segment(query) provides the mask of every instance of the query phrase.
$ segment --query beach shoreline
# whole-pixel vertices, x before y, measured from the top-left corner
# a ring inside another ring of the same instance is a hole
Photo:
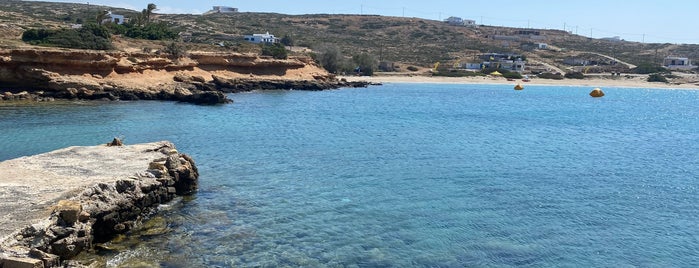
[[[612,87],[615,88],[639,88],[699,90],[699,84],[685,83],[670,83],[646,82],[647,75],[634,75],[615,77],[600,76],[583,79],[566,79],[560,80],[533,78],[528,82],[523,82],[522,79],[511,81],[501,77],[482,76],[476,77],[445,77],[418,75],[376,75],[374,76],[340,76],[339,78],[349,81],[364,81],[372,83],[406,83],[429,84],[477,84],[500,85],[510,85],[513,87],[518,84],[525,86],[568,86],[598,88]]]

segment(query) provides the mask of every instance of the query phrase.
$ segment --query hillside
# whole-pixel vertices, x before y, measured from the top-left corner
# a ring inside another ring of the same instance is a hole
[[[287,35],[293,39],[296,45],[320,52],[327,47],[338,47],[346,58],[366,52],[377,59],[397,62],[401,64],[431,67],[435,62],[450,63],[475,61],[480,53],[490,52],[522,54],[529,59],[529,66],[557,70],[570,70],[571,66],[564,64],[563,60],[568,57],[577,57],[598,63],[601,67],[587,70],[591,72],[605,72],[611,70],[625,70],[627,65],[615,65],[616,60],[635,65],[645,63],[660,63],[664,57],[670,55],[688,57],[694,61],[699,60],[699,45],[649,44],[634,42],[592,39],[559,30],[541,29],[523,29],[487,26],[467,27],[450,25],[440,21],[422,19],[365,15],[289,15],[266,13],[244,13],[193,15],[157,15],[158,20],[167,22],[181,31],[182,38],[192,50],[229,51],[247,52],[256,50],[243,42],[242,35],[269,32],[279,37]],[[41,26],[66,27],[80,18],[87,18],[102,10],[108,9],[127,16],[136,14],[136,11],[79,4],[11,1],[0,2],[0,24],[3,34],[0,45],[11,46],[21,46],[17,39],[24,28]],[[147,46],[157,46],[162,43],[153,43],[117,38],[117,48],[123,50],[137,50]],[[549,49],[533,49],[537,43],[549,44]],[[516,33],[525,30],[525,35]],[[225,44],[224,48],[214,44]]]

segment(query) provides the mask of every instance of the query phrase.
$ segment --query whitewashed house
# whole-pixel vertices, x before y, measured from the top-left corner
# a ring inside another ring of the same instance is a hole
[[[246,35],[244,37],[245,41],[246,41],[257,44],[263,43],[266,44],[271,44],[278,43],[280,40],[273,35],[268,32],[264,34],[260,34]]]
[[[104,23],[110,23],[121,24],[125,23],[125,17],[122,15],[115,14],[110,11],[108,11],[106,15],[106,18],[101,22]]]
[[[216,13],[236,13],[239,11],[238,8],[223,6],[213,6],[213,7],[212,11]]]
[[[663,66],[669,69],[674,70],[688,70],[698,67],[693,65],[692,65],[691,61],[689,58],[685,57],[678,57],[668,56],[670,57],[666,57],[663,61]]]

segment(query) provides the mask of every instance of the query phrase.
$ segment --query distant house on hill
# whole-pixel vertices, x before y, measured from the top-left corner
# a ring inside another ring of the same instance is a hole
[[[588,60],[582,58],[574,57],[568,57],[563,60],[563,62],[564,64],[574,66],[585,66],[590,65],[591,62]]]
[[[697,66],[692,65],[691,61],[689,58],[685,57],[678,57],[668,56],[670,57],[666,57],[663,61],[663,66],[669,69],[674,70],[687,70],[696,68]]]
[[[459,17],[455,17],[453,16],[443,20],[447,23],[451,25],[462,26],[467,26],[472,27],[476,26],[476,21],[474,20],[469,20],[467,19],[465,20]]]
[[[213,10],[212,8],[213,13],[234,13],[238,12],[238,8],[223,6],[213,6]]]
[[[122,24],[126,22],[125,20],[126,20],[124,16],[122,15],[115,14],[110,11],[107,11],[106,18],[100,23],[109,23]]]
[[[612,37],[609,37],[601,38],[601,40],[613,42],[619,42],[623,41],[620,36],[616,36]]]
[[[459,26],[464,25],[464,22],[462,18],[458,17],[455,17],[453,16],[446,19],[445,18],[445,22],[451,25],[455,25]]]
[[[260,34],[246,35],[244,37],[245,41],[246,41],[257,44],[263,43],[266,44],[271,44],[278,43],[280,40],[273,35],[269,34],[269,32],[268,32],[264,34]]]

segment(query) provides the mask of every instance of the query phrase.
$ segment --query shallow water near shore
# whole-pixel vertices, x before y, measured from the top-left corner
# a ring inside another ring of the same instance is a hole
[[[314,92],[294,91],[270,91],[230,95],[237,102],[222,106],[199,106],[166,102],[70,102],[0,105],[0,161],[75,145],[95,145],[120,135],[127,144],[165,140],[173,141],[180,151],[193,156],[201,172],[199,193],[164,207],[147,229],[104,246],[105,250],[83,258],[101,260],[110,266],[213,267],[247,266],[360,267],[528,267],[593,266],[689,267],[699,265],[699,119],[699,91],[605,88],[605,98],[589,98],[590,87],[528,87],[519,93],[507,85],[388,84],[381,87]]]

